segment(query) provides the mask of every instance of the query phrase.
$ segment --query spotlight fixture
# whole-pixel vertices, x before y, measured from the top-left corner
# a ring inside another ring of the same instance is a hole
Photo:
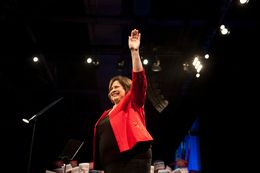
[[[85,57],[84,62],[86,64],[91,64],[93,60],[93,58],[91,57]]]
[[[157,59],[153,64],[151,69],[152,69],[153,72],[158,72],[162,70],[162,69],[160,65],[160,60]]]
[[[224,25],[221,25],[220,28],[220,32],[222,35],[226,35],[230,34],[230,30]]]
[[[183,70],[188,72],[189,70],[190,72],[190,65],[187,63],[183,63]]]
[[[247,4],[249,1],[250,0],[239,0],[240,4]]]
[[[149,62],[149,60],[145,58],[145,60],[144,58],[142,62],[144,66],[147,66]]]
[[[85,64],[92,65],[96,67],[98,67],[100,64],[99,58],[91,55],[89,56],[85,56],[84,61]]]
[[[125,60],[123,58],[122,60],[118,60],[117,65],[117,69],[118,71],[122,71],[124,68],[125,64]]]
[[[96,59],[93,59],[92,64],[95,66],[99,66],[100,63],[98,58],[94,58]]]

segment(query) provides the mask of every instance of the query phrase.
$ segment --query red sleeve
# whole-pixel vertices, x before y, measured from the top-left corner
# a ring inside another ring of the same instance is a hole
[[[133,100],[138,106],[142,107],[145,103],[146,96],[147,82],[145,71],[144,70],[139,72],[133,72],[132,70],[132,84],[131,88],[132,92]]]

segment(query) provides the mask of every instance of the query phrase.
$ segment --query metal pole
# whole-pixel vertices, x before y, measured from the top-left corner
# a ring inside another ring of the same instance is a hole
[[[30,149],[28,162],[27,173],[30,173],[31,169],[31,165],[32,155],[34,140],[36,125],[36,121],[34,121],[32,134],[31,141]]]

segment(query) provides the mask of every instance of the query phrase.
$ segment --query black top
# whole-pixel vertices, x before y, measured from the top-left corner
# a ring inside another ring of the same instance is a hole
[[[107,116],[99,122],[97,126],[97,150],[100,159],[101,165],[103,165],[107,164],[116,160],[120,157],[120,152],[117,145],[116,139],[115,139],[111,125],[110,126],[109,116]]]
[[[97,127],[97,139],[96,144],[98,161],[99,159],[101,167],[100,169],[103,169],[105,165],[107,165],[114,162],[136,158],[151,158],[151,155],[147,153],[147,151],[151,146],[151,144],[146,142],[139,143],[132,149],[131,150],[120,153],[116,140],[115,136],[114,136],[112,128],[110,123],[109,116],[105,116],[98,124]]]

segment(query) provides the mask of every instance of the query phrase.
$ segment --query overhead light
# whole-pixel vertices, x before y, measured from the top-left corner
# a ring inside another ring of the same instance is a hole
[[[85,64],[92,65],[96,67],[98,67],[100,64],[99,58],[91,55],[87,55],[89,56],[85,56],[84,61]]]
[[[230,32],[228,28],[224,25],[221,25],[220,28],[220,32],[222,35],[226,35],[230,34]]]
[[[240,4],[246,4],[250,1],[248,0],[239,0],[240,2]]]
[[[29,122],[29,120],[24,118],[23,117],[22,121],[28,124]]]
[[[157,59],[153,64],[151,69],[153,70],[151,71],[158,72],[162,70],[162,69],[160,65],[160,60]]]
[[[188,63],[184,63],[183,66],[183,70],[185,71],[189,71],[189,64]]]
[[[146,59],[143,59],[142,63],[143,61],[143,65],[146,65],[144,66],[148,65],[149,62],[148,59],[144,58]]]
[[[86,64],[91,64],[93,60],[92,57],[86,57],[84,61]]]
[[[93,59],[92,64],[95,66],[99,66],[100,63],[98,58],[94,58],[96,59]]]
[[[123,59],[119,60],[118,59],[117,65],[117,69],[118,71],[122,71],[124,69],[125,65],[125,60]]]

